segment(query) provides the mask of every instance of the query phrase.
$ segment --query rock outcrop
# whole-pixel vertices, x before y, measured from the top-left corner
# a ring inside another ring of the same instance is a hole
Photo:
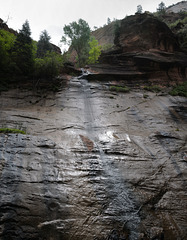
[[[117,48],[102,55],[100,60],[102,64],[91,67],[98,73],[86,75],[88,79],[97,79],[102,81],[86,81],[84,74],[82,78],[74,77],[69,81],[56,93],[45,90],[41,88],[37,90],[35,85],[28,85],[26,90],[23,83],[21,89],[14,89],[0,93],[0,127],[13,128],[25,130],[27,134],[6,134],[0,133],[0,240],[143,240],[182,240],[187,239],[187,191],[186,187],[187,177],[187,105],[186,98],[169,96],[165,93],[158,94],[135,88],[136,84],[170,84],[186,80],[187,59],[185,54],[180,52],[174,36],[163,24],[157,33],[150,31],[154,36],[146,35],[149,28],[156,29],[160,22],[150,15],[144,14],[129,17],[123,20],[116,40]],[[129,93],[112,92],[109,86],[120,83],[132,85],[133,89]],[[134,24],[135,32],[129,29],[133,41],[128,41],[128,32],[125,32],[126,20]],[[67,64],[66,71],[72,71],[74,66]],[[143,33],[144,25],[147,32]]]
[[[0,29],[3,29],[9,32],[15,34],[13,35],[17,35],[17,31],[16,31],[11,28],[9,28],[7,24],[6,25],[6,21],[5,23],[0,17]]]
[[[167,26],[167,25],[150,14],[145,13],[143,14],[138,14],[127,17],[121,21],[121,25],[115,39],[116,49],[103,53],[100,59],[100,64],[91,67],[97,74],[89,76],[90,79],[103,79],[112,78],[115,80],[122,80],[126,84],[131,83],[128,81],[133,79],[134,85],[143,83],[169,85],[186,80],[187,72],[187,55],[181,52],[177,40],[175,36]]]
[[[167,13],[172,13],[173,12],[174,13],[187,12],[187,2],[185,1],[180,1],[182,2],[178,2],[178,3],[168,7],[166,10]]]
[[[109,47],[110,45],[110,47],[114,45],[115,32],[115,28],[117,21],[118,20],[114,21],[105,26],[102,27],[96,30],[91,33],[93,37],[94,36],[98,41],[99,45],[103,47],[104,48],[108,46]],[[118,22],[120,22],[119,20]]]
[[[119,31],[119,35],[117,35],[115,40],[115,44],[121,48],[123,52],[135,52],[148,51],[152,49],[155,49],[168,52],[173,52],[179,50],[179,47],[176,39],[174,35],[165,23],[160,21],[155,17],[149,14],[145,13],[143,14],[138,14],[131,16],[127,17],[121,21],[121,26]]]
[[[100,240],[177,240],[187,239],[187,197],[186,184],[187,174],[186,170],[187,152],[186,137],[187,117],[186,112],[187,108],[186,99],[182,97],[160,96],[140,90],[133,90],[129,93],[125,94],[111,92],[108,87],[109,83],[88,82],[84,79],[73,78],[66,87],[57,93],[36,92],[17,89],[1,93],[0,98],[0,106],[1,110],[0,127],[18,128],[26,130],[27,135],[15,134],[0,134],[0,240],[7,240]]]
[[[56,46],[56,45],[51,43],[51,44],[53,51],[59,54],[61,54],[62,53],[60,47]]]

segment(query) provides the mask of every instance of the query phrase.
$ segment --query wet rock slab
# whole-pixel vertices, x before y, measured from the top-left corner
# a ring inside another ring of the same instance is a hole
[[[101,240],[108,239],[112,240],[127,239],[131,240],[142,239],[163,239],[174,240],[187,238],[187,200],[186,181],[187,177],[186,114],[186,99],[181,97],[159,96],[153,93],[148,93],[149,97],[145,99],[143,91],[132,91],[126,94],[110,92],[107,84],[94,82],[89,83],[83,79],[73,78],[65,89],[55,94],[36,94],[25,90],[21,92],[16,90],[1,94],[0,99],[1,114],[0,125],[9,127],[20,128],[27,130],[28,135],[12,134],[0,134],[0,239],[42,239]]]

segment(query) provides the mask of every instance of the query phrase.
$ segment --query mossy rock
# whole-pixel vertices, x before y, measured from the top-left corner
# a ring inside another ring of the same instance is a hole
[[[16,134],[17,133],[22,134],[26,134],[26,132],[22,130],[9,128],[0,128],[0,133],[11,133]]]
[[[110,86],[110,91],[121,92],[122,92],[126,93],[130,91],[130,88],[129,88],[125,86]]]

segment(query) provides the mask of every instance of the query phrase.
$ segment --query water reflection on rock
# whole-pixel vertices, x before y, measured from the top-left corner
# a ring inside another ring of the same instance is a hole
[[[1,178],[0,193],[0,236],[1,240],[8,239],[89,240],[156,239],[167,239],[174,240],[187,238],[187,228],[186,217],[187,213],[186,170],[186,121],[185,117],[186,101],[183,97],[158,96],[153,93],[149,93],[149,98],[143,99],[143,92],[134,90],[127,94],[122,93],[114,94],[108,90],[108,85],[104,83],[88,82],[84,79],[73,78],[67,87],[57,94],[50,94],[44,97],[36,95],[31,92],[13,90],[0,95],[1,115],[0,124],[15,128],[20,127],[25,128],[29,135],[11,134],[0,134],[0,174]],[[40,101],[34,100],[39,97]]]

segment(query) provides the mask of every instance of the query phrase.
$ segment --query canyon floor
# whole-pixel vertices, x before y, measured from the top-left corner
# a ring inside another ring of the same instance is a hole
[[[0,240],[6,240],[34,239],[41,240],[123,240],[150,239],[181,240],[187,239],[187,129],[187,103],[186,98],[159,93],[147,92],[140,89],[133,89],[128,93],[110,92],[108,82],[89,82],[85,79],[74,77],[57,93],[16,89],[0,93],[0,126],[25,130],[27,134],[0,134]]]

